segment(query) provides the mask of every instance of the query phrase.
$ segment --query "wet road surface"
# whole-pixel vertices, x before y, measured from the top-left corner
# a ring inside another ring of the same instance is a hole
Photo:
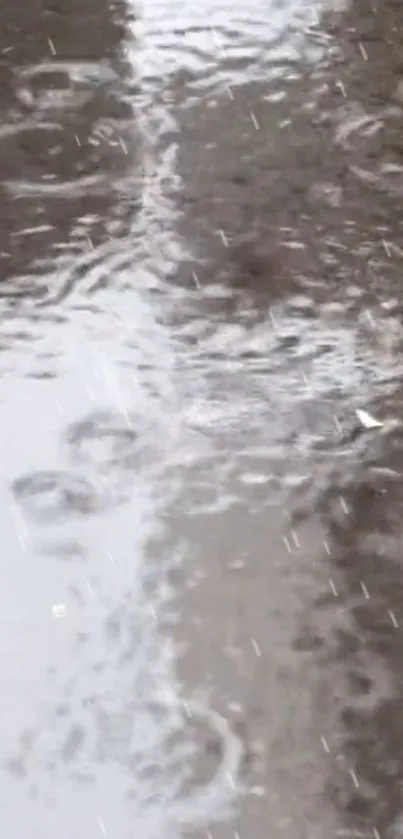
[[[220,839],[398,837],[402,826],[403,734],[401,513],[403,492],[401,281],[403,186],[401,131],[403,115],[402,10],[398,2],[306,3],[153,0],[142,9],[118,2],[54,0],[51,5],[16,1],[3,12],[0,42],[0,276],[0,527],[2,545],[0,665],[3,679],[0,703],[2,742],[1,810],[4,836],[10,839],[119,837]],[[362,409],[379,420],[379,427],[364,430]]]

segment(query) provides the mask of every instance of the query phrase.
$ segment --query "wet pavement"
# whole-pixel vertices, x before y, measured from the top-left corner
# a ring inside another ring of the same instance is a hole
[[[121,2],[53,0],[52,4],[17,0],[2,12],[0,46],[0,278],[0,528],[2,544],[0,667],[4,678],[0,701],[2,771],[0,791],[3,832],[7,839],[119,837],[221,839],[398,837],[402,829],[403,719],[401,511],[403,499],[402,372],[403,65],[401,60],[403,12],[399,2],[310,3],[153,0],[142,9]],[[379,421],[371,429],[362,410]]]

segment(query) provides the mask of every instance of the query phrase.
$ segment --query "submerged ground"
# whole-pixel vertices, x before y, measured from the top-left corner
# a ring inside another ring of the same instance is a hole
[[[91,839],[100,836],[143,839],[329,839],[333,837],[398,837],[402,828],[403,734],[402,415],[403,9],[393,0],[345,3],[263,0],[149,0],[144,8],[103,0],[13,1],[1,13],[0,42],[0,494],[1,572],[0,585],[0,696],[2,833],[8,839]],[[365,409],[378,419],[382,426],[364,432],[355,411]]]

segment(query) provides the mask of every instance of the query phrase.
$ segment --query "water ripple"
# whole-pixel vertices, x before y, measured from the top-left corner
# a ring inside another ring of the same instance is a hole
[[[388,103],[368,94],[366,72],[374,84],[372,48],[380,48],[387,67],[387,38],[367,39],[339,9],[321,19],[325,4],[280,3],[151,2],[141,15],[118,2],[92,10],[85,0],[61,21],[54,9],[33,22],[18,21],[19,41],[4,46],[0,177],[3,211],[0,232],[0,398],[1,524],[3,551],[1,669],[5,675],[0,711],[8,721],[3,738],[3,819],[8,836],[110,836],[176,839],[189,830],[207,833],[213,821],[229,820],[213,834],[258,835],[263,825],[288,838],[342,836],[346,819],[350,836],[387,835],[385,812],[393,823],[401,793],[386,791],[385,779],[401,780],[398,732],[384,747],[385,712],[399,723],[400,522],[401,424],[398,417],[402,372],[399,124],[402,110],[395,78]],[[367,433],[357,426],[356,409],[373,410],[383,425]],[[384,17],[368,7],[362,20],[379,26]],[[367,752],[358,727],[375,731]],[[15,3],[5,14],[21,16]]]

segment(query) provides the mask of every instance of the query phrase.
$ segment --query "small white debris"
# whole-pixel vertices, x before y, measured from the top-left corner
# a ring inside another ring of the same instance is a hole
[[[375,327],[375,322],[372,313],[367,309],[364,314],[368,321],[372,329],[373,328]]]
[[[388,610],[393,626],[397,629],[398,627],[398,623],[396,618],[392,610]]]
[[[218,232],[219,235],[225,247],[228,247],[228,241],[223,230],[221,228]]]
[[[98,816],[98,825],[102,834],[105,836],[106,836],[106,829],[103,821],[100,816],[99,818]]]
[[[327,554],[330,556],[330,548],[328,543],[327,540],[324,539],[323,542],[324,547]]]
[[[287,552],[289,553],[293,552],[292,551],[290,544],[286,536],[284,534],[283,539]]]
[[[383,238],[382,242],[385,252],[388,258],[391,258],[391,252],[389,243],[385,240]]]
[[[363,427],[367,430],[383,427],[383,423],[378,420],[366,411],[358,408],[355,412],[358,419]]]
[[[365,599],[369,601],[370,597],[367,587],[363,581],[360,581],[361,588],[363,592]]]
[[[249,795],[252,795],[256,797],[263,798],[267,795],[265,787],[257,785],[249,789]]]
[[[320,735],[321,742],[325,752],[328,754],[330,753],[330,749],[326,740],[324,736],[322,735]]]
[[[191,719],[192,717],[192,713],[189,706],[188,702],[185,700],[183,700],[183,706],[188,719]]]
[[[56,604],[52,606],[52,613],[53,617],[58,618],[60,618],[65,617],[66,613],[66,608],[65,604]]]
[[[269,315],[272,325],[274,329],[277,329],[278,324],[277,323],[273,312],[271,311],[269,311]]]
[[[196,286],[199,291],[201,289],[201,285],[198,277],[195,271],[193,269],[192,272],[192,276]]]
[[[261,657],[261,652],[259,647],[255,639],[252,638],[252,644],[254,648],[255,652],[258,657]]]
[[[239,478],[243,483],[249,486],[260,486],[266,484],[270,480],[270,476],[263,474],[256,473],[252,472],[246,472]]]
[[[353,769],[350,769],[349,772],[352,779],[355,787],[358,788],[359,788],[359,784],[357,776]]]
[[[348,506],[343,496],[340,496],[340,504],[343,511],[345,515],[348,515],[349,511]]]
[[[227,93],[230,100],[232,101],[234,100],[234,96],[230,87],[227,87]]]
[[[239,570],[244,568],[246,564],[244,559],[238,559],[231,562],[230,562],[228,567],[232,570]]]
[[[315,27],[320,25],[320,21],[319,16],[317,9],[313,8],[311,11],[314,18],[314,19],[310,25],[311,27]]]
[[[234,789],[235,789],[235,784],[232,776],[231,773],[228,772],[226,773],[228,782],[230,786]]]
[[[25,552],[27,551],[27,544],[23,535],[21,532],[17,532],[17,540],[22,550]]]
[[[16,92],[19,100],[25,107],[32,108],[35,106],[35,100],[33,94],[28,90],[23,88]]]
[[[338,418],[334,414],[333,420],[337,430],[339,434],[343,434],[342,427]]]
[[[347,95],[345,87],[342,81],[340,80],[339,79],[336,83],[336,87],[340,90],[344,98],[347,98]]]
[[[296,548],[299,549],[300,547],[300,542],[297,534],[295,530],[291,530],[291,535],[294,542]]]
[[[53,56],[57,55],[56,54],[56,51],[52,40],[48,37],[48,39],[47,39],[50,50]]]
[[[124,154],[126,155],[128,154],[128,150],[126,144],[121,136],[120,138],[119,136],[119,143],[122,149]]]
[[[329,579],[329,585],[334,597],[338,597],[338,593],[333,580],[331,579]]]
[[[254,113],[251,110],[250,115],[251,119],[255,129],[258,130],[259,130],[260,127],[257,119]]]
[[[238,714],[242,714],[242,705],[236,702],[230,702],[226,704],[228,708],[231,712]]]
[[[362,56],[365,61],[369,60],[368,59],[368,54],[364,46],[360,40],[359,44],[359,48]]]

